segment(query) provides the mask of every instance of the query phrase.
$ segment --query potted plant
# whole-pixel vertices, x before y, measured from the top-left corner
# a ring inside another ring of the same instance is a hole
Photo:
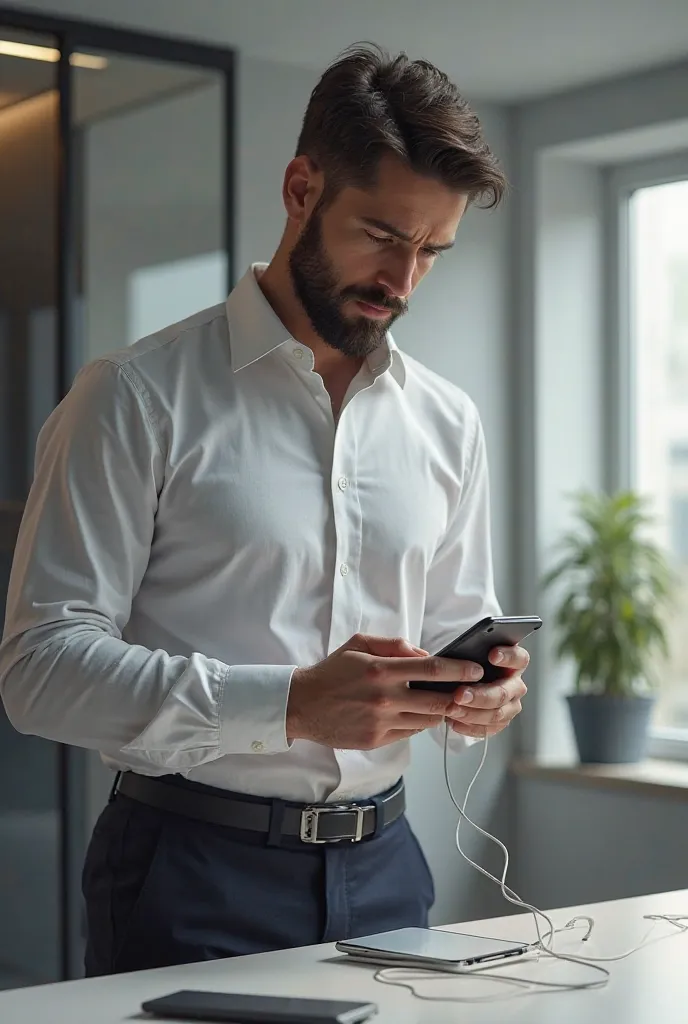
[[[559,560],[543,578],[544,587],[560,586],[562,591],[554,622],[559,635],[557,656],[572,658],[576,666],[575,693],[567,698],[581,762],[613,763],[634,762],[645,757],[658,665],[667,653],[667,635],[663,611],[673,591],[673,577],[662,551],[646,534],[652,519],[647,513],[645,500],[630,490],[609,495],[586,492],[577,494],[577,525],[561,541]]]

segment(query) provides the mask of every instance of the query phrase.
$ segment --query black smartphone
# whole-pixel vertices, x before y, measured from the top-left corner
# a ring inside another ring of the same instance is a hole
[[[372,1003],[358,1003],[329,1000],[266,996],[190,990],[183,990],[164,997],[150,1000],[142,1004],[142,1010],[157,1017],[170,1018],[188,1021],[206,1021],[229,1022],[233,1024],[355,1024],[366,1021],[378,1011],[377,1005]]]
[[[486,617],[475,624],[436,654],[440,657],[476,662],[484,669],[484,676],[473,685],[495,682],[508,674],[508,670],[492,664],[488,659],[489,652],[495,647],[520,645],[525,638],[543,626],[540,616],[501,616],[497,617]],[[410,681],[409,688],[449,693],[453,693],[462,684],[454,682]]]

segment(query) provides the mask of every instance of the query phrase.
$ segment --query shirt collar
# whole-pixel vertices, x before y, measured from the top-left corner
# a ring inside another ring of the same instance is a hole
[[[268,264],[257,263],[251,265],[243,277],[234,288],[226,302],[226,312],[229,326],[231,363],[233,372],[238,372],[289,342],[293,340],[265,297],[257,281],[257,275],[263,271]],[[388,369],[402,389],[406,379],[406,372],[402,355],[389,332],[382,345],[368,357],[369,368],[377,376]]]

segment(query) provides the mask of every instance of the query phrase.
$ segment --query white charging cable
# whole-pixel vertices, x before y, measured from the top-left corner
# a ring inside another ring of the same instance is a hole
[[[485,967],[443,972],[403,968],[384,968],[376,972],[374,979],[382,983],[407,988],[418,998],[433,1001],[483,1002],[506,997],[497,995],[477,997],[431,996],[417,991],[414,982],[461,977],[496,981],[523,989],[522,996],[536,989],[554,991],[571,991],[603,987],[609,981],[610,971],[601,964],[625,959],[646,945],[657,921],[664,921],[682,932],[688,931],[688,914],[654,914],[644,915],[652,924],[639,944],[626,952],[610,956],[596,957],[557,952],[553,949],[554,935],[577,927],[582,921],[588,927],[581,941],[588,941],[594,925],[594,919],[584,915],[574,917],[563,928],[555,928],[553,921],[547,914],[522,900],[506,883],[509,864],[508,848],[498,839],[477,825],[465,812],[472,789],[485,763],[488,747],[488,738],[486,733],[480,763],[469,784],[462,805],[457,801],[450,778],[448,749],[449,723],[445,723],[444,774],[447,790],[454,806],[459,813],[455,837],[458,852],[471,866],[500,887],[503,896],[509,903],[523,908],[533,915],[538,940],[531,944],[531,950],[546,957],[585,966],[602,976],[586,981],[566,983],[503,974],[499,966],[492,963]],[[460,830],[463,821],[467,822],[481,835],[499,847],[504,856],[503,869],[499,879],[469,857],[461,847]],[[543,937],[538,919],[545,921],[548,929]],[[660,941],[671,936],[663,935],[652,941]]]

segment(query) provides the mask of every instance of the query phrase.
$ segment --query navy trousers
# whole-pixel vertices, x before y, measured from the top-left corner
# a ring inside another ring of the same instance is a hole
[[[88,929],[85,967],[87,976],[124,972],[333,941],[408,926],[426,926],[434,895],[433,882],[425,858],[405,816],[367,841],[319,846],[270,845],[267,838],[193,820],[147,806],[118,794],[104,809],[95,827],[85,862],[83,880]]]

